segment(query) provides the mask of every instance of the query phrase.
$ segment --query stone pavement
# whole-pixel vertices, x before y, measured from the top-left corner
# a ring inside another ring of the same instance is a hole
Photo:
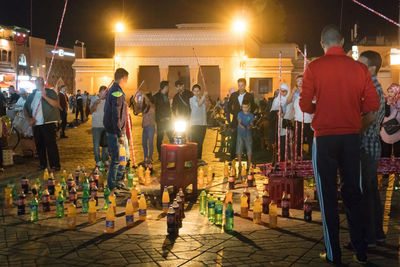
[[[66,230],[66,218],[61,219],[55,218],[55,207],[53,202],[50,213],[39,212],[39,222],[29,223],[29,215],[17,216],[16,208],[3,209],[4,185],[11,180],[26,175],[31,179],[42,174],[35,171],[36,162],[30,161],[23,165],[17,165],[6,169],[6,173],[0,177],[1,202],[0,231],[0,266],[150,266],[329,266],[319,258],[319,253],[324,250],[320,212],[313,210],[313,222],[307,224],[302,218],[303,214],[301,210],[291,210],[291,218],[278,218],[278,228],[272,229],[268,227],[269,215],[262,215],[262,225],[253,224],[252,220],[235,216],[234,222],[235,232],[226,233],[199,214],[197,203],[186,202],[186,215],[179,236],[175,240],[166,236],[166,217],[162,214],[160,205],[158,176],[160,166],[156,164],[151,186],[140,186],[141,190],[146,192],[148,208],[147,221],[138,221],[136,211],[134,226],[129,228],[125,226],[124,210],[126,197],[118,197],[117,204],[116,232],[112,234],[105,234],[105,211],[101,210],[103,199],[100,195],[96,224],[88,224],[86,215],[80,213],[80,208],[78,203],[78,221],[76,230]],[[396,211],[399,195],[398,191],[393,191],[393,181],[383,192],[385,203],[385,230],[387,234],[387,243],[369,252],[370,266],[399,266],[400,219]],[[94,165],[91,142],[90,121],[68,132],[69,139],[60,140],[59,144],[63,167],[72,172],[77,165],[84,165],[90,168]],[[217,196],[222,196],[226,189],[226,179],[223,179],[223,163],[213,155],[212,150],[215,140],[215,131],[208,130],[205,142],[205,159],[215,169],[216,177],[207,190]],[[136,158],[142,160],[139,118],[134,118]],[[346,220],[342,213],[341,218],[341,239],[342,245],[349,241]],[[251,188],[252,201],[257,193],[261,193],[263,177],[256,176],[257,188]],[[235,189],[234,194],[234,211],[239,212],[239,199],[242,189]],[[353,267],[351,251],[343,249],[343,261]]]

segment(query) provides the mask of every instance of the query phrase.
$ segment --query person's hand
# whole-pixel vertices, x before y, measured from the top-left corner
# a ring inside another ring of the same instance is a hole
[[[34,126],[36,122],[36,119],[35,118],[31,118],[30,120],[29,118],[29,124],[30,126]]]
[[[118,138],[118,140],[119,144],[123,145],[125,141],[124,136],[123,138],[122,136]]]
[[[206,90],[203,95],[205,98],[208,97],[208,92]]]

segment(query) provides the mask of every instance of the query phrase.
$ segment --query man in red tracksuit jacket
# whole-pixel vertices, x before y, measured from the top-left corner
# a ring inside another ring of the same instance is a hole
[[[365,237],[362,228],[362,184],[360,174],[360,133],[362,122],[362,115],[379,109],[379,100],[370,74],[364,65],[347,56],[342,47],[344,41],[337,27],[332,25],[324,28],[321,35],[321,45],[325,52],[324,56],[310,63],[304,74],[302,90],[300,96],[300,107],[303,112],[315,114],[311,125],[315,131],[315,139],[313,145],[313,165],[323,224],[326,252],[321,254],[326,260],[337,264],[341,264],[341,253],[339,239],[339,217],[337,207],[337,170],[340,169],[342,199],[345,206],[349,227],[351,242],[356,254],[353,259],[361,264],[367,261]]]

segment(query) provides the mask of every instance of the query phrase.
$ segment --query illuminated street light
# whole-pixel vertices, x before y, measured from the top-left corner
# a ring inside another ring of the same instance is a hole
[[[245,32],[247,28],[247,24],[245,20],[243,19],[235,19],[237,20],[233,21],[232,28],[234,31],[240,34],[244,33]]]
[[[174,144],[185,144],[186,142],[185,133],[187,125],[187,122],[185,121],[176,121],[174,125],[175,134],[174,139]]]
[[[119,22],[115,24],[115,31],[120,33],[125,31],[125,25],[121,22]]]

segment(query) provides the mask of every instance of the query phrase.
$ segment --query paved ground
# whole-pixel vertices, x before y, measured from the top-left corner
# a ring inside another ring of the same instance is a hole
[[[99,199],[98,221],[93,224],[87,224],[87,215],[79,214],[77,230],[66,230],[66,220],[55,218],[55,207],[53,202],[51,213],[40,213],[38,222],[30,224],[28,215],[17,216],[16,208],[4,209],[2,204],[0,218],[0,266],[68,266],[86,265],[91,266],[117,265],[148,266],[316,266],[328,265],[317,256],[324,249],[320,215],[319,211],[313,211],[313,222],[307,223],[302,220],[302,210],[291,210],[291,218],[279,218],[278,223],[279,227],[274,229],[268,227],[268,215],[263,215],[261,225],[253,224],[252,220],[235,216],[235,232],[228,234],[199,214],[197,203],[186,203],[186,215],[178,238],[172,239],[166,235],[166,219],[161,212],[159,202],[159,186],[158,179],[160,164],[156,164],[151,186],[140,186],[141,190],[145,191],[149,208],[147,221],[138,221],[136,212],[134,226],[129,228],[125,226],[124,215],[125,197],[118,198],[116,229],[114,234],[105,234],[105,212],[101,210],[103,199]],[[394,181],[389,181],[388,186],[381,191],[385,204],[385,229],[388,238],[385,245],[369,251],[370,266],[399,266],[400,219],[398,215],[399,191],[393,191]],[[88,168],[94,168],[90,130],[90,121],[74,129],[68,130],[67,134],[70,138],[59,141],[62,168],[66,168],[71,173],[77,165],[84,165]],[[222,196],[226,189],[226,182],[223,178],[223,163],[212,154],[216,131],[208,130],[205,142],[204,158],[214,168],[216,176],[213,182],[207,189],[218,196]],[[0,176],[0,188],[3,193],[4,187],[11,179],[17,182],[23,174],[31,179],[41,177],[41,173],[36,171],[37,161],[29,160],[24,164],[6,168],[6,172]],[[140,120],[135,118],[134,125],[136,157],[139,162],[142,158]],[[341,214],[341,240],[343,245],[349,241],[345,216]],[[262,192],[263,176],[256,176],[257,187],[251,190],[251,199]],[[343,261],[353,266],[351,251],[343,249]],[[242,189],[234,190],[235,212],[239,211],[239,199]]]

